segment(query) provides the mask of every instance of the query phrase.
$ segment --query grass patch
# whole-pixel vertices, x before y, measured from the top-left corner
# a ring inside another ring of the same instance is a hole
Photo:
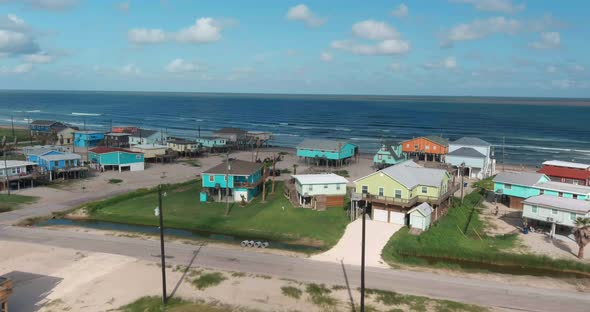
[[[291,174],[292,172],[290,169],[286,168],[280,170],[281,174]]]
[[[212,273],[206,273],[202,274],[198,277],[193,280],[192,283],[197,289],[201,290],[205,289],[209,287],[216,286],[222,283],[226,278],[222,273],[218,272],[214,272]]]
[[[301,295],[303,294],[302,290],[292,286],[284,286],[282,287],[281,288],[282,294],[288,297],[290,297],[296,299],[300,299]]]
[[[346,170],[337,170],[333,172],[334,174],[339,175],[343,177],[349,177],[349,172]]]
[[[28,142],[30,141],[29,130],[27,129],[14,129],[14,133],[18,141],[19,142],[23,142],[27,141]],[[0,128],[0,141],[5,135],[6,137],[8,142],[12,144],[14,141],[14,137],[12,133],[12,129],[10,128]]]
[[[402,229],[393,235],[383,250],[382,257],[389,263],[402,263],[414,265],[435,265],[453,269],[459,268],[466,269],[476,269],[513,274],[518,274],[564,276],[569,271],[590,273],[590,265],[571,260],[553,259],[549,257],[530,254],[518,254],[509,252],[517,243],[517,234],[489,236],[484,232],[485,223],[480,219],[479,210],[474,208],[482,198],[482,193],[474,192],[465,197],[463,206],[458,199],[447,215],[427,231],[418,236],[410,235],[407,228]]]
[[[337,304],[337,300],[330,296],[331,290],[323,284],[317,284],[313,283],[306,286],[306,291],[310,298],[310,301],[314,304],[324,308],[333,307]]]
[[[267,202],[262,204],[260,195],[244,207],[237,203],[231,203],[231,211],[229,216],[225,216],[225,203],[208,202],[204,203],[199,201],[198,195],[201,190],[201,181],[193,181],[164,187],[168,195],[163,200],[166,227],[193,230],[197,230],[243,237],[288,242],[317,247],[321,249],[327,249],[336,244],[342,235],[348,222],[345,208],[331,208],[326,211],[320,212],[309,209],[294,208],[283,195],[284,184],[277,181],[275,193],[270,194],[270,186],[266,188],[268,193]],[[129,193],[84,205],[91,219],[96,220],[142,225],[157,226],[158,220],[153,215],[153,210],[157,205],[157,189],[141,189]]]
[[[375,289],[366,289],[366,295],[372,297],[374,301],[382,304],[388,307],[393,307],[394,309],[388,311],[403,311],[399,306],[406,306],[410,308],[410,311],[423,312],[429,311],[446,312],[485,312],[490,310],[487,308],[475,305],[461,303],[453,301],[445,300],[431,299],[426,297],[400,294],[393,292]]]
[[[123,180],[119,179],[109,179],[108,182],[110,184],[118,184],[123,182]]]
[[[483,189],[487,191],[493,191],[494,189],[494,185],[493,178],[495,177],[488,177],[488,178],[475,182],[474,185],[477,188]]]
[[[247,276],[247,274],[243,272],[232,272],[231,275],[233,277],[239,278]]]
[[[255,312],[252,310],[225,305],[215,304],[210,304],[203,302],[192,302],[177,298],[172,298],[168,299],[167,304],[164,308],[161,297],[151,296],[149,297],[143,297],[127,305],[120,307],[117,311],[128,312],[207,312],[234,312],[238,311],[245,312]]]
[[[32,203],[38,200],[37,197],[18,195],[13,194],[11,195],[4,194],[0,194],[0,212],[6,212],[14,210],[19,208],[24,205]]]

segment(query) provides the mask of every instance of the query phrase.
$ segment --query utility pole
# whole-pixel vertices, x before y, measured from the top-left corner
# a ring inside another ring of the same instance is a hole
[[[225,216],[228,216],[229,214],[229,171],[231,170],[231,166],[229,162],[229,154],[230,153],[226,152],[226,174],[225,178],[226,186],[226,192],[225,197],[226,205]]]
[[[461,204],[463,204],[464,192],[464,171],[465,163],[462,163],[460,167],[461,171],[460,173],[461,175]]]
[[[366,200],[360,200],[358,203],[362,211],[362,232],[361,255],[361,289],[360,308],[360,312],[364,312],[365,310],[365,271],[365,244],[366,222],[366,216],[365,218],[366,211],[366,207],[367,203]]]
[[[11,114],[11,122],[12,134],[13,138],[17,137],[15,135],[14,122],[14,118]]]
[[[272,184],[271,193],[274,194],[275,190],[275,185],[276,167],[276,154],[273,154],[273,167]]]
[[[7,139],[5,135],[2,140],[2,149],[4,157],[4,174],[6,179],[7,195],[10,196],[10,189],[8,173],[7,160],[7,147],[6,149],[7,143]]]
[[[266,200],[266,167],[267,166],[263,165],[263,169],[262,176],[263,174],[262,181],[263,181],[262,186],[262,202],[265,202]]]
[[[165,306],[167,302],[166,278],[165,250],[164,243],[164,229],[163,220],[162,197],[162,187],[161,183],[158,187],[158,212],[159,218],[160,236],[161,258],[162,280],[162,290],[163,292],[162,297],[162,301]]]

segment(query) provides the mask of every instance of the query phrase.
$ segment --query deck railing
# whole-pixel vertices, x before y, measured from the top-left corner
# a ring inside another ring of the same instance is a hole
[[[363,199],[367,199],[375,202],[387,205],[392,205],[404,207],[411,207],[418,203],[426,202],[430,204],[439,205],[453,195],[457,191],[460,189],[460,184],[454,184],[450,183],[446,192],[440,196],[436,197],[431,196],[417,195],[409,199],[387,196],[383,196],[363,193],[362,196]]]

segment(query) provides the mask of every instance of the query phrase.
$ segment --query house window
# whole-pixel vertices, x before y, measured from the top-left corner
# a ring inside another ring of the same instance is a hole
[[[139,160],[141,159],[141,155],[137,154],[139,155],[136,155],[136,159]]]
[[[327,189],[329,187],[326,183],[324,186],[324,189]]]
[[[336,185],[336,190],[340,190],[341,189],[341,185],[339,184]]]
[[[540,189],[540,195],[543,195],[545,190],[544,189]]]
[[[556,209],[551,209],[551,214],[556,215],[558,214],[558,210]]]
[[[363,194],[367,194],[368,192],[368,186],[364,185],[361,187],[362,191]]]
[[[574,186],[575,185],[579,185],[579,181],[575,179],[573,181]]]
[[[379,195],[380,196],[384,196],[384,189],[383,187],[379,187],[378,191]]]
[[[437,146],[433,146],[433,150],[436,150],[437,148]]]
[[[59,161],[54,161],[54,166],[59,166]]]
[[[409,148],[410,144],[408,143],[407,142],[406,147]]]
[[[532,205],[534,206],[531,206],[532,213],[538,213],[538,207],[536,205]]]
[[[214,182],[214,176],[213,175],[209,175],[209,182]]]
[[[379,161],[380,160],[382,159],[382,155],[380,153],[378,156]]]
[[[426,150],[429,150],[430,148],[429,144],[428,146],[427,144],[425,147]]]
[[[563,192],[559,192],[558,195],[558,197],[563,197]]]
[[[578,195],[576,194],[571,195],[573,196],[573,199],[578,199]]]
[[[570,219],[571,221],[575,221],[576,219],[576,214],[574,213],[570,213]]]
[[[309,185],[308,190],[311,191],[313,190],[313,185]]]
[[[395,198],[401,198],[402,196],[402,191],[400,190],[395,190]]]
[[[427,194],[428,190],[426,186],[422,186],[421,190],[422,194]]]
[[[510,184],[505,184],[504,187],[505,189],[510,190],[512,187],[512,185]]]

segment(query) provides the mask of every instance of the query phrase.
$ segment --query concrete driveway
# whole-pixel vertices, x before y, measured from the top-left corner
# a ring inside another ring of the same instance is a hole
[[[345,264],[350,265],[361,265],[361,248],[362,226],[362,219],[360,218],[348,225],[343,236],[333,248],[324,253],[310,257],[313,260],[340,263],[341,261]],[[365,256],[366,266],[379,267],[383,268],[389,266],[381,259],[381,251],[392,235],[398,231],[403,226],[370,220],[367,216],[366,225],[366,235]]]

